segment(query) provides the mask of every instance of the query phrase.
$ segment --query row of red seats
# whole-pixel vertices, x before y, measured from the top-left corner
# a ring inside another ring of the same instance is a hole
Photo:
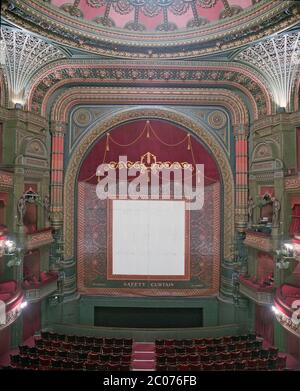
[[[74,351],[88,352],[90,351],[98,353],[113,354],[131,354],[132,350],[132,346],[117,346],[105,345],[101,346],[89,345],[71,344],[67,343],[68,344],[62,343],[61,345],[57,346],[51,343],[43,344],[38,343],[35,348],[41,350],[58,350],[65,351],[69,352]],[[20,351],[24,348],[20,345]]]
[[[256,334],[244,334],[246,335],[232,336],[226,336],[215,338],[202,338],[184,339],[180,340],[174,339],[164,339],[156,340],[155,343],[156,346],[182,346],[215,345],[232,343],[252,341],[256,341],[257,339]]]
[[[11,355],[11,364],[13,365],[25,367],[30,366],[37,366],[40,364],[43,366],[47,366],[46,363],[50,361],[50,362],[55,363],[59,363],[72,361],[81,362],[81,364],[87,361],[90,362],[98,362],[104,365],[108,363],[127,365],[131,365],[131,356],[121,356],[99,355],[95,356],[87,355],[84,359],[67,357],[63,357],[57,356],[58,357],[44,356],[17,355]]]
[[[167,364],[188,363],[192,363],[218,361],[227,361],[249,359],[276,359],[278,354],[270,353],[269,351],[261,350],[254,350],[252,351],[222,352],[220,353],[204,353],[199,355],[195,354],[191,354],[187,355],[186,354],[164,355],[156,355],[156,362],[162,364],[169,363]]]
[[[182,346],[156,346],[156,353],[161,354],[168,353],[166,354],[179,353],[193,353],[214,352],[237,351],[246,350],[250,350],[257,349],[262,347],[262,341],[254,341],[252,342],[244,342],[232,343],[216,345],[195,345],[180,347]]]
[[[92,370],[101,371],[129,371],[131,367],[130,363],[120,362],[119,363],[109,362],[104,363],[95,361],[86,361],[64,360],[59,360],[47,357],[39,357],[37,358],[32,358],[25,360],[21,358],[18,363],[11,363],[10,369],[20,369],[43,370],[84,370],[88,371]]]
[[[56,341],[74,343],[82,344],[99,345],[127,346],[131,346],[133,342],[133,338],[111,338],[105,337],[83,336],[69,335],[56,333],[47,331],[41,331],[41,339],[51,341]]]
[[[46,351],[41,354],[39,352],[33,353],[22,353],[16,356],[11,355],[11,361],[18,364],[18,359],[26,360],[30,361],[31,359],[35,359],[41,357],[46,357],[52,359],[70,359],[78,361],[92,360],[97,361],[106,362],[110,361],[114,362],[118,362],[123,361],[121,362],[131,363],[131,355],[129,354],[118,355],[112,354],[101,354],[90,352],[78,352],[72,353],[74,352],[52,351]]]
[[[224,362],[193,363],[164,364],[156,364],[156,371],[222,371],[257,370],[282,370],[286,368],[286,357],[278,357],[274,359],[263,359],[243,360],[239,360]]]

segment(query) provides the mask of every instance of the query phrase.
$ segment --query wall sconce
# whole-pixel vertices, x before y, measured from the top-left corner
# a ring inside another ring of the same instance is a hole
[[[280,249],[276,251],[276,267],[279,269],[288,269],[291,261],[295,260],[296,256],[296,254],[295,249],[292,243],[283,243]]]
[[[16,242],[11,238],[9,238],[8,233],[8,228],[4,225],[0,225],[0,257],[1,257],[5,255],[11,255],[15,253],[16,251]]]

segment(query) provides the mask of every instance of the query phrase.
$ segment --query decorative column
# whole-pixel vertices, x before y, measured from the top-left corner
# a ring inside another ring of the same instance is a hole
[[[62,271],[63,247],[63,188],[64,150],[64,137],[66,125],[64,122],[52,121],[50,130],[52,135],[51,152],[51,171],[50,194],[50,214],[51,224],[54,230],[54,244],[52,245],[50,259],[50,270]]]
[[[53,121],[51,124],[52,146],[51,151],[51,202],[50,213],[52,225],[55,230],[60,230],[63,225],[63,187],[64,151],[64,136],[66,125],[64,122]]]
[[[50,213],[51,222],[54,229],[54,243],[51,250],[50,264],[51,269],[59,271],[59,288],[57,294],[60,304],[68,295],[68,299],[73,296],[76,291],[76,263],[74,259],[65,259],[64,254],[63,223],[64,225],[64,202],[63,198],[64,182],[64,138],[66,127],[66,123],[58,121],[53,121],[51,124],[52,146],[51,151],[51,190]]]
[[[248,220],[248,156],[248,126],[243,124],[234,126],[236,165],[236,178],[235,187],[236,191],[235,196],[235,226],[236,230],[235,239],[232,250],[233,258],[222,261],[220,296],[223,301],[234,303],[239,307],[239,312],[242,309],[247,309],[248,301],[242,298],[237,291],[237,273],[247,268],[246,262],[247,254],[243,244],[245,228],[246,228]]]
[[[243,232],[247,225],[248,219],[248,212],[247,208],[248,202],[248,134],[249,134],[247,125],[236,125],[234,128],[235,145],[236,159],[236,186],[235,209],[235,224],[236,228],[239,232]]]

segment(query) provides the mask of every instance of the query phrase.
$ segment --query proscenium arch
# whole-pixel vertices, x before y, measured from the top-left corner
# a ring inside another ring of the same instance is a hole
[[[129,121],[152,118],[164,120],[180,126],[188,131],[198,136],[204,145],[214,156],[220,171],[223,188],[224,201],[223,206],[224,214],[222,223],[223,225],[223,256],[228,260],[232,258],[232,247],[234,235],[234,180],[230,165],[224,151],[215,138],[203,129],[200,125],[183,114],[160,108],[135,108],[114,115],[95,125],[83,138],[74,151],[68,165],[65,177],[64,186],[64,238],[65,246],[64,257],[66,261],[74,258],[75,206],[75,196],[77,176],[83,160],[87,151],[91,145],[95,143],[99,137],[108,131]]]

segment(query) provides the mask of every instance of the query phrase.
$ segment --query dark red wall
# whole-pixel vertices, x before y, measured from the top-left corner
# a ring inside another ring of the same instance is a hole
[[[258,336],[262,337],[268,342],[272,345],[274,344],[274,318],[273,313],[270,308],[269,306],[262,306],[256,305],[255,310],[255,329]]]

